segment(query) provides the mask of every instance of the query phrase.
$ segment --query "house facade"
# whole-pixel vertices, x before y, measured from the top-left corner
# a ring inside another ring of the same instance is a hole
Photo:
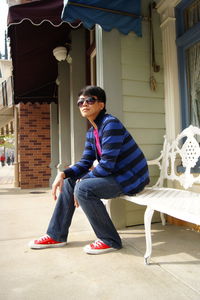
[[[46,103],[35,98],[29,93],[26,100],[20,101],[18,105],[19,135],[18,163],[20,176],[19,185],[23,187],[42,187],[50,185],[55,177],[58,170],[62,170],[79,159],[83,150],[86,131],[88,127],[87,123],[80,115],[76,103],[77,94],[81,88],[87,84],[97,84],[106,90],[108,100],[107,105],[107,111],[117,116],[126,126],[142,149],[148,160],[158,156],[163,144],[163,137],[166,133],[168,138],[172,140],[180,130],[191,123],[198,126],[198,101],[194,102],[196,109],[194,114],[193,101],[189,92],[198,76],[192,78],[194,66],[190,62],[194,56],[194,51],[198,53],[199,25],[199,18],[195,14],[195,21],[191,21],[197,9],[199,10],[199,1],[179,0],[146,1],[141,0],[141,14],[142,36],[138,36],[133,30],[126,34],[122,34],[118,29],[114,28],[108,32],[98,25],[89,30],[84,26],[75,24],[73,29],[67,31],[67,43],[54,45],[55,49],[61,46],[66,46],[66,54],[64,60],[51,51],[58,69],[56,84],[58,88],[58,101]],[[143,209],[136,205],[124,202],[119,200],[110,202],[111,214],[118,227],[143,223]],[[159,170],[151,169],[151,183],[155,182]],[[10,23],[10,29],[11,49],[12,47],[12,27],[14,23]],[[26,1],[23,6],[33,5],[35,1]],[[19,1],[8,1],[12,8],[12,4],[23,4]],[[197,44],[195,50],[187,50]],[[28,22],[22,18],[19,23]],[[190,25],[184,25],[188,21]],[[15,63],[18,58],[14,57]],[[197,91],[195,97],[199,96]]]
[[[12,158],[13,153],[13,149],[12,149],[5,147],[5,136],[9,137],[8,136],[14,133],[14,110],[12,92],[12,64],[10,60],[6,59],[0,59],[0,157],[3,153],[7,159],[8,156]]]

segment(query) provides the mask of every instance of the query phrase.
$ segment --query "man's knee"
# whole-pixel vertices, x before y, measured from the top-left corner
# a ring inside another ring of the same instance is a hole
[[[90,188],[87,183],[86,180],[82,180],[78,182],[77,182],[75,186],[74,193],[74,195],[79,201],[83,199],[87,199],[87,196],[90,191]]]

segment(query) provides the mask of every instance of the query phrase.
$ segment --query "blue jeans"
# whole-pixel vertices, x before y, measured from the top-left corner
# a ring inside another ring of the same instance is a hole
[[[97,237],[102,240],[105,244],[118,249],[122,247],[122,242],[108,214],[104,204],[100,199],[105,199],[114,198],[122,195],[122,191],[119,185],[115,180],[113,176],[107,176],[109,177],[93,178],[87,178],[76,183],[76,181],[69,178],[64,180],[64,184],[61,192],[58,198],[55,209],[48,227],[47,234],[52,238],[57,241],[63,242],[67,241],[69,229],[75,209],[74,202],[74,194],[80,205],[87,217]]]

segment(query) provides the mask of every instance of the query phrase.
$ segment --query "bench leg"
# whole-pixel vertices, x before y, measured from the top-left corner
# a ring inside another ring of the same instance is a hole
[[[154,211],[154,210],[149,207],[147,207],[145,211],[144,220],[145,229],[146,247],[146,251],[144,257],[144,261],[146,265],[149,264],[150,257],[152,252],[152,247],[151,230],[151,222]]]

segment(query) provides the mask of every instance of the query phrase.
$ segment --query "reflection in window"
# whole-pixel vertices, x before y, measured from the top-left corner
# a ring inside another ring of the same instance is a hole
[[[187,62],[188,92],[190,102],[189,107],[191,124],[200,127],[200,42],[199,42],[187,49]]]
[[[185,31],[192,27],[199,22],[200,22],[200,0],[194,0],[184,11]]]

